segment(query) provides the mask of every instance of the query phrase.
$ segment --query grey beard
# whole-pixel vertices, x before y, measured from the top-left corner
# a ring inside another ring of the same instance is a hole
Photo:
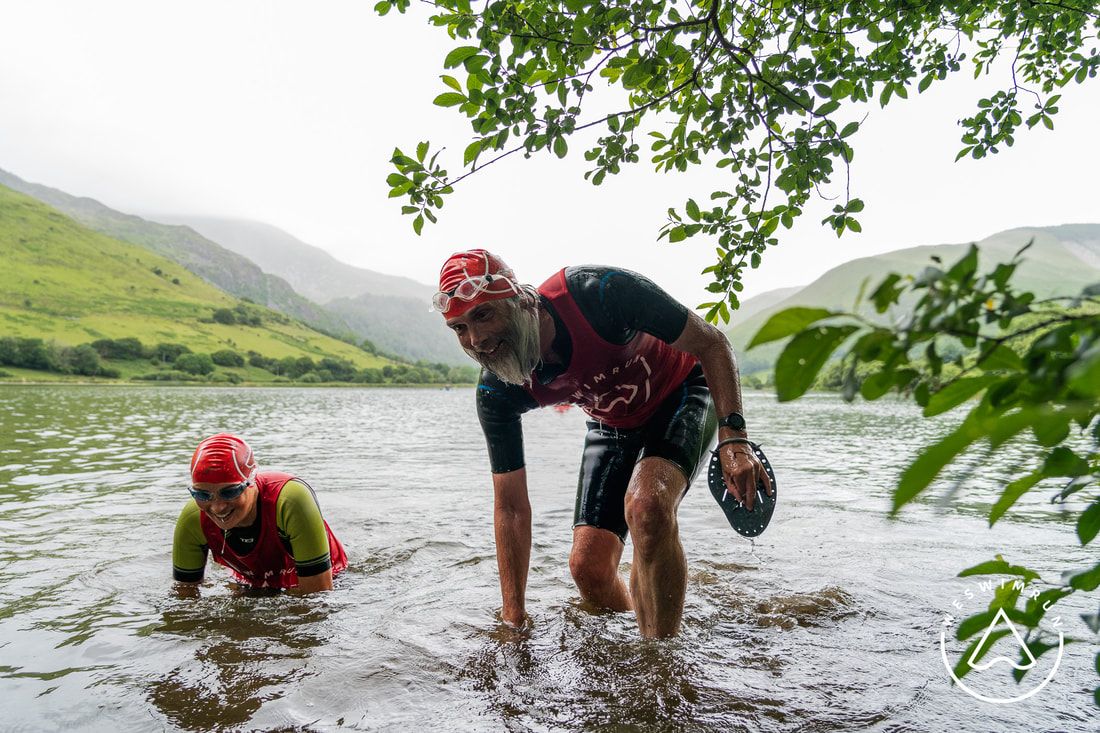
[[[518,304],[509,304],[513,309],[508,325],[497,351],[494,355],[483,354],[466,349],[466,353],[504,382],[521,386],[530,384],[533,372],[541,359],[541,345],[538,315],[537,309],[523,307]]]

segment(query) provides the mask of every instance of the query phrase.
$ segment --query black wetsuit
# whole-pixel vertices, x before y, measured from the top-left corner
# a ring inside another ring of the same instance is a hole
[[[589,420],[577,491],[574,526],[588,525],[610,530],[624,540],[628,532],[623,509],[625,493],[636,462],[645,457],[663,457],[681,468],[689,486],[716,431],[715,411],[701,369],[698,365],[666,399],[646,425],[632,429],[617,429]],[[627,344],[640,330],[670,344],[681,336],[688,319],[688,310],[644,276],[626,270],[594,266],[578,266],[565,269],[566,287],[586,321],[601,338],[613,344]],[[520,414],[539,406],[534,397],[522,386],[508,384],[483,368],[477,391],[477,411],[487,442],[491,467],[494,474],[513,471],[525,466]],[[532,376],[546,385],[567,370],[574,351],[573,337],[545,298],[541,303],[555,320],[555,338],[551,349],[561,358],[562,364],[540,364]]]

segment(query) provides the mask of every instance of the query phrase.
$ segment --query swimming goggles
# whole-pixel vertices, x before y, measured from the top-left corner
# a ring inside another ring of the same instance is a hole
[[[216,496],[220,501],[227,502],[235,500],[253,483],[250,479],[240,483],[220,488],[217,492],[196,489],[193,486],[189,488],[190,493],[196,501],[205,502],[209,502],[214,500]]]
[[[445,313],[450,307],[452,298],[468,301],[473,300],[483,293],[488,292],[503,293],[503,289],[494,285],[496,283],[505,283],[512,293],[519,295],[521,291],[517,283],[506,275],[489,273],[482,275],[468,276],[452,290],[448,292],[439,291],[432,297],[432,308],[439,313]]]

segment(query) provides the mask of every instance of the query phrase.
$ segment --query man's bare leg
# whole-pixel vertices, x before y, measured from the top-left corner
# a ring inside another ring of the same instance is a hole
[[[623,543],[614,532],[595,527],[583,525],[574,528],[574,539],[570,557],[570,570],[581,595],[586,601],[614,611],[628,611],[633,609],[630,595],[618,569],[623,550]]]
[[[639,462],[630,481],[625,501],[625,513],[634,547],[634,559],[631,570],[630,587],[641,635],[646,638],[662,638],[676,635],[679,631],[685,598],[687,569],[685,556],[679,539],[676,512],[686,484],[684,474],[675,464],[662,458],[652,457]]]

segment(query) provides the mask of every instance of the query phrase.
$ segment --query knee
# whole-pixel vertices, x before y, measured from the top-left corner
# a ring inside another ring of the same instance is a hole
[[[633,492],[628,495],[625,507],[626,520],[636,552],[646,554],[649,550],[676,533],[675,510],[659,497],[649,492]]]
[[[616,569],[612,567],[610,563],[602,558],[597,558],[577,552],[573,552],[570,557],[569,564],[570,571],[575,583],[582,594],[587,597],[614,583],[616,574]]]

